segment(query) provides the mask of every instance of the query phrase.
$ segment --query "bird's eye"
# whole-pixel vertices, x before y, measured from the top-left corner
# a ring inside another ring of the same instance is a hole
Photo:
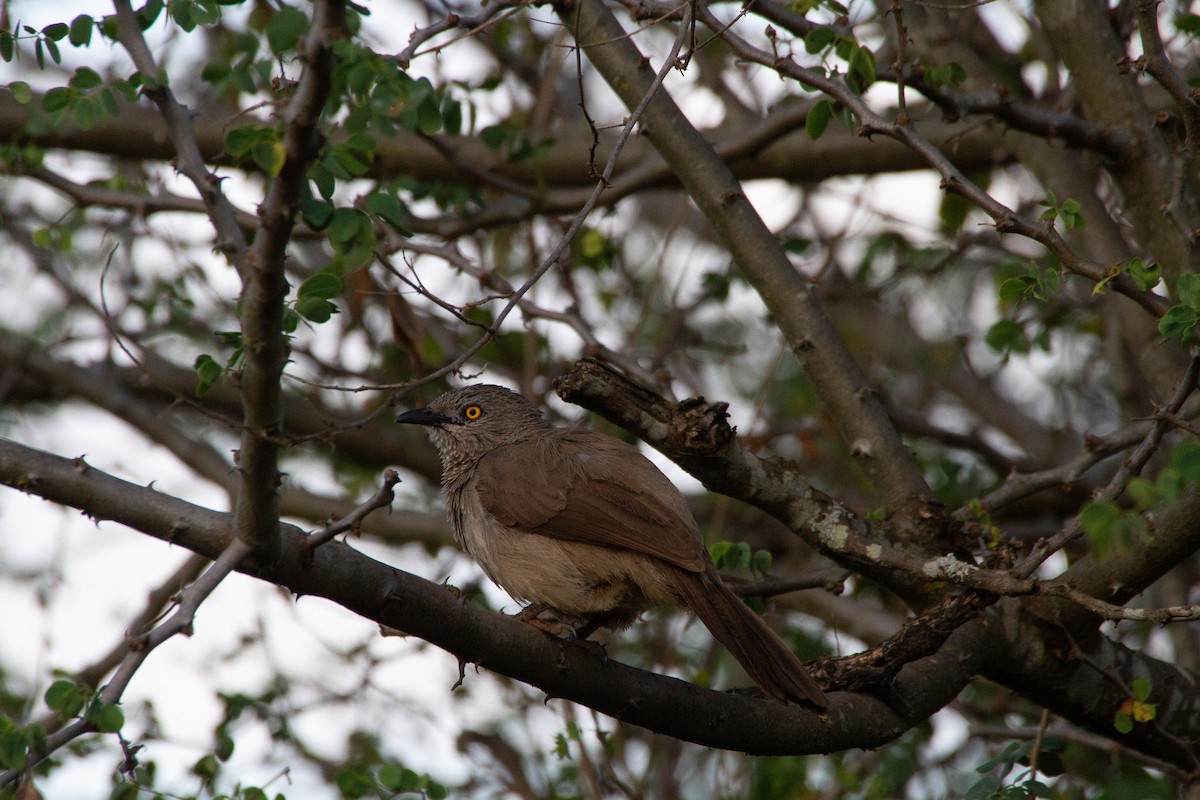
[[[480,418],[483,412],[480,406],[476,405],[472,405],[464,408],[464,416],[469,420],[475,420]]]

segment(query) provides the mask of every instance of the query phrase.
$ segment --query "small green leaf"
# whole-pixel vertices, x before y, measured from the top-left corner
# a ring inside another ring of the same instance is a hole
[[[368,212],[382,219],[396,230],[401,236],[410,237],[414,234],[404,226],[404,209],[397,197],[389,193],[380,191],[370,194],[367,198],[365,204]]]
[[[297,290],[298,297],[305,298],[305,297],[323,299],[328,299],[339,295],[343,289],[342,281],[337,275],[325,271],[316,273],[305,280]]]
[[[226,134],[225,141],[225,148],[232,156],[239,158],[250,152],[263,138],[264,131],[261,127],[253,125],[245,125],[230,129]]]
[[[224,372],[224,368],[208,354],[201,354],[196,359],[194,365],[198,378],[196,396],[204,396],[220,378]]]
[[[280,53],[295,48],[306,31],[309,24],[308,19],[305,14],[295,8],[283,7],[272,16],[266,27],[266,34],[269,47],[273,53]]]
[[[402,769],[392,764],[385,764],[378,769],[377,776],[378,781],[387,789],[393,792],[398,792],[400,783],[402,779]]]
[[[268,140],[261,141],[255,145],[252,152],[255,163],[270,177],[275,177],[280,173],[286,161],[286,149],[282,141],[278,137],[273,137]]]
[[[833,103],[827,99],[821,99],[811,108],[806,116],[805,124],[806,132],[811,140],[817,140],[822,136],[833,116]]]
[[[1148,679],[1144,677],[1137,677],[1132,682],[1132,691],[1133,697],[1140,701],[1145,701],[1149,699],[1152,688],[1152,682]]]
[[[479,133],[480,139],[485,145],[491,149],[498,149],[515,138],[510,126],[506,124],[486,126]]]
[[[42,29],[41,33],[48,39],[56,42],[68,36],[70,29],[66,23],[57,22],[49,25]]]
[[[99,74],[94,70],[88,67],[79,67],[69,81],[69,85],[80,90],[85,90],[95,88],[102,85],[103,80]]]
[[[44,695],[44,700],[47,706],[64,717],[75,717],[82,711],[86,701],[86,694],[83,689],[70,680],[60,679],[51,684],[47,689]]]
[[[1190,338],[1200,318],[1196,309],[1183,305],[1176,305],[1169,308],[1159,321],[1158,328],[1163,337],[1168,340],[1179,339],[1182,343]]]
[[[1126,490],[1140,511],[1148,510],[1159,502],[1160,496],[1154,483],[1140,476],[1132,477],[1126,486]]]
[[[338,208],[333,213],[332,218],[326,230],[326,234],[331,242],[338,243],[348,242],[358,236],[364,225],[369,225],[367,218],[362,212],[352,208]]]
[[[805,37],[805,48],[808,54],[816,54],[822,52],[834,41],[835,33],[831,27],[819,26],[810,30]]]
[[[1177,295],[1179,303],[1200,311],[1200,274],[1188,272],[1180,276],[1177,283]]]
[[[82,14],[75,17],[70,24],[69,29],[69,42],[76,47],[80,47],[89,46],[95,22],[91,16]]]
[[[365,796],[374,790],[374,783],[370,775],[358,771],[344,770],[336,775],[335,781],[343,797],[349,800],[356,800]]]
[[[1133,729],[1133,719],[1129,714],[1119,711],[1114,716],[1114,727],[1119,733],[1126,734],[1130,733]]]
[[[197,776],[203,781],[207,783],[212,781],[216,776],[220,769],[219,763],[215,756],[211,754],[206,754],[195,762],[191,769],[192,773]]]
[[[73,89],[66,87],[56,87],[47,91],[42,98],[42,110],[51,113],[61,111],[69,107],[78,97],[78,93]]]
[[[8,87],[14,98],[17,102],[23,105],[27,105],[31,102],[33,97],[31,88],[29,84],[23,81],[13,81]]]
[[[1001,319],[992,325],[985,335],[985,342],[994,351],[1001,354],[1011,352],[1025,353],[1029,351],[1029,341],[1022,326],[1013,320]]]
[[[123,712],[117,704],[106,703],[96,700],[90,705],[84,720],[94,725],[100,733],[117,733],[123,726],[125,721]]]
[[[25,766],[28,744],[24,730],[16,727],[0,734],[0,766],[9,770],[22,770]]]
[[[982,778],[966,790],[964,794],[964,800],[991,800],[1002,788],[1001,780],[989,775]]]
[[[1155,263],[1148,265],[1140,258],[1133,258],[1129,264],[1129,271],[1135,285],[1140,291],[1149,291],[1157,286],[1161,279],[1162,271],[1160,266]]]
[[[1083,508],[1080,514],[1080,524],[1085,533],[1091,536],[1102,536],[1110,533],[1120,517],[1121,511],[1115,503],[1105,500],[1091,501]]]
[[[1026,295],[1036,288],[1037,280],[1032,276],[1027,275],[1004,280],[1001,284],[998,291],[1000,300],[1005,303],[1015,303],[1024,299]]]
[[[751,563],[751,569],[755,572],[760,574],[765,573],[770,570],[773,562],[773,557],[771,553],[763,548],[754,552]]]
[[[1200,16],[1193,13],[1185,13],[1176,19],[1174,24],[1177,30],[1190,36],[1194,37],[1200,34]]]
[[[321,324],[330,320],[333,314],[338,312],[338,307],[327,300],[315,297],[301,297],[296,300],[295,309],[297,314],[307,320],[316,324]]]
[[[332,204],[311,197],[302,200],[299,207],[300,213],[305,223],[314,230],[319,231],[324,229],[332,219],[334,211]]]
[[[848,65],[852,73],[859,78],[861,88],[869,87],[876,79],[876,60],[873,52],[865,46],[856,46],[848,61]]]
[[[235,749],[235,742],[233,738],[225,734],[221,734],[217,738],[214,754],[222,762],[228,761]]]
[[[417,130],[426,135],[433,135],[442,129],[442,116],[435,97],[426,97],[417,108],[418,119]]]

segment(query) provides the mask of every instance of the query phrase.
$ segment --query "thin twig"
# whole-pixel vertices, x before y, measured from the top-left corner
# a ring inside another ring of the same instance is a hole
[[[240,539],[233,539],[221,555],[199,578],[180,593],[176,610],[162,623],[148,632],[127,640],[125,652],[111,679],[99,693],[97,699],[104,704],[117,704],[133,677],[154,649],[178,634],[191,635],[196,612],[226,576],[230,574],[251,551],[250,547]],[[44,749],[29,752],[25,769],[31,768],[62,747],[80,736],[95,731],[95,725],[80,717],[47,736]],[[0,787],[9,784],[22,774],[21,769],[0,773]]]
[[[1168,417],[1158,416],[1139,445],[1105,486],[1095,494],[1094,500],[1113,500],[1123,492],[1129,480],[1139,474],[1158,448],[1162,439],[1172,427]],[[1039,541],[1014,573],[1020,578],[1028,578],[1048,558],[1082,534],[1081,515],[1076,515],[1063,529],[1048,540]],[[1168,415],[1175,415],[1195,389],[1200,372],[1200,356],[1194,356],[1165,408]]]
[[[306,542],[310,552],[343,532],[357,532],[365,518],[375,510],[390,507],[394,499],[394,488],[401,480],[396,470],[389,468],[384,471],[382,484],[373,496],[345,516],[336,520],[331,519],[321,531],[313,534]]]

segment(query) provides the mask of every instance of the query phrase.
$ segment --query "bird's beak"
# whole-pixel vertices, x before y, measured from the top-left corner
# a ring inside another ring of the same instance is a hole
[[[453,419],[442,414],[435,412],[429,408],[418,408],[401,413],[396,417],[395,422],[403,424],[414,424],[437,427],[454,423]]]

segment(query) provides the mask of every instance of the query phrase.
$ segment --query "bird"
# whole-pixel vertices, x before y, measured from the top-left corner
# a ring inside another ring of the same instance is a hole
[[[768,697],[824,712],[830,701],[790,649],[766,623],[721,581],[686,501],[672,482],[637,448],[617,438],[585,428],[555,426],[525,397],[499,385],[473,384],[447,391],[427,406],[399,413],[396,422],[425,426],[443,464],[441,490],[455,538],[489,578],[518,601],[530,604],[516,617],[545,628],[544,613],[579,624],[576,632],[582,639],[598,628],[624,629],[648,608],[665,605],[689,608],[734,657]]]

